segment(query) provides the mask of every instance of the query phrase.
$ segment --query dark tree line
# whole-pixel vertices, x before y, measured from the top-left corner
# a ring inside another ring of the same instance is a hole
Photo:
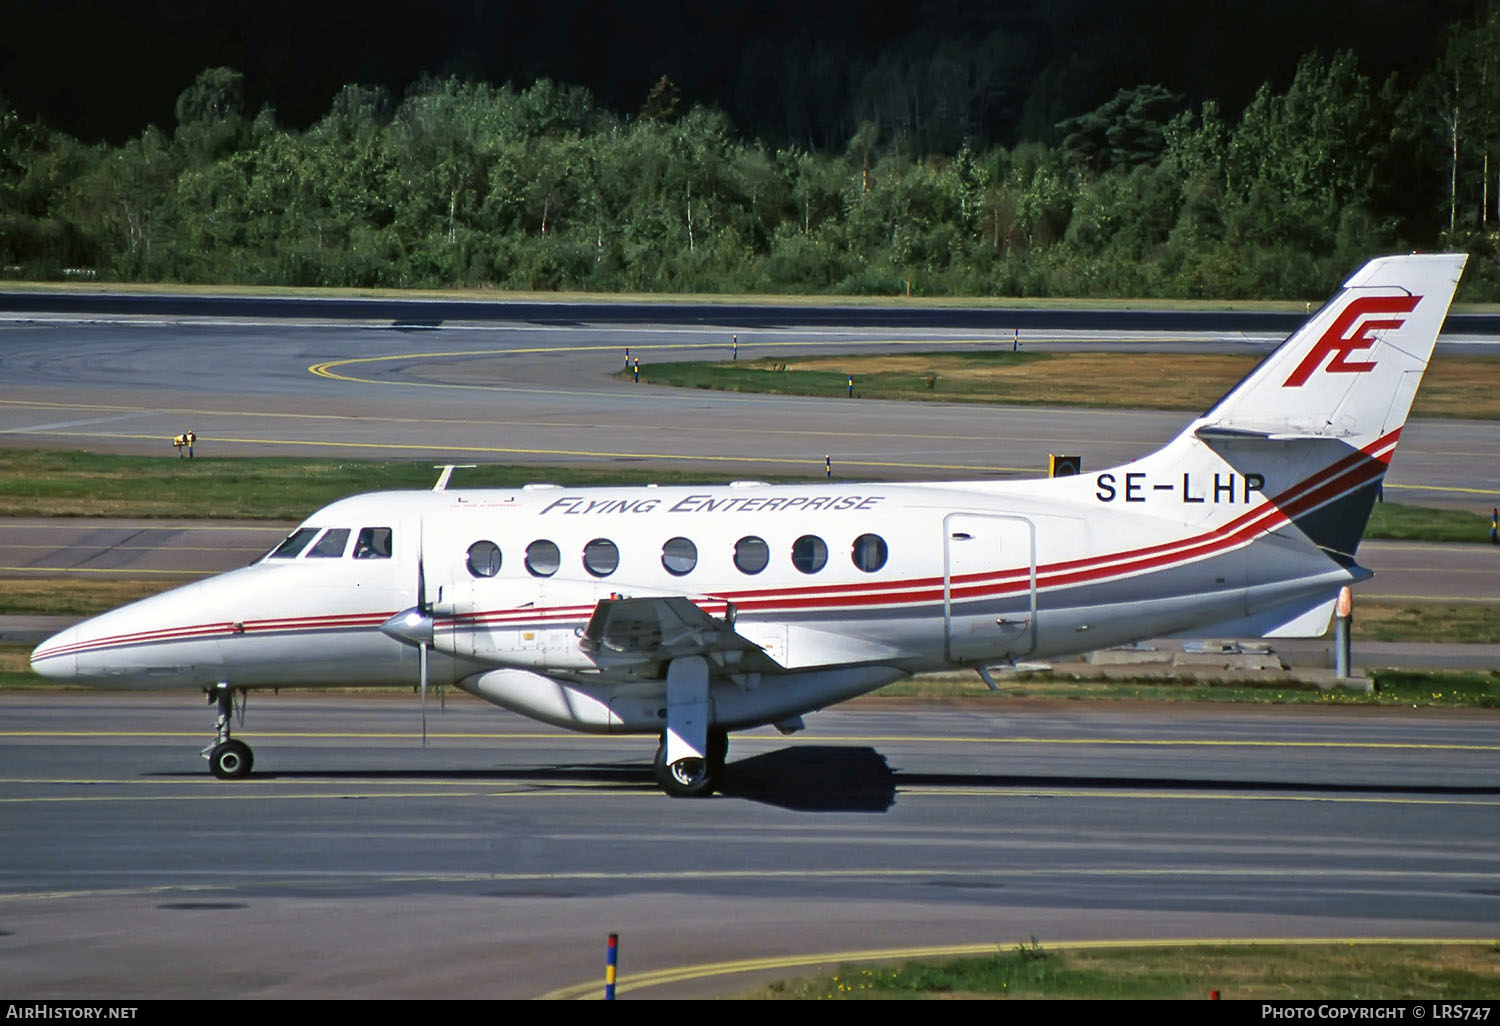
[[[321,119],[301,131],[280,125],[273,110],[245,111],[243,76],[225,67],[206,70],[178,97],[172,134],[151,127],[122,145],[84,144],[0,105],[0,274],[51,279],[81,272],[117,280],[405,287],[461,285],[535,289],[1059,296],[1310,297],[1327,293],[1347,271],[1375,252],[1444,247],[1473,251],[1465,296],[1500,299],[1494,260],[1500,231],[1500,162],[1493,161],[1500,121],[1500,6],[1475,19],[1450,28],[1441,58],[1417,80],[1371,82],[1350,52],[1305,56],[1286,89],[1261,88],[1238,114],[1208,102],[1192,110],[1164,84],[1123,90],[1091,111],[1047,120],[1037,139],[1007,147],[975,145],[992,103],[1004,101],[1003,54],[978,58],[979,44],[888,56],[846,86],[858,100],[840,135],[777,148],[744,137],[723,113],[688,103],[665,77],[631,116],[604,109],[587,90],[542,79],[522,90],[455,78],[425,80],[398,97],[379,87],[344,86]],[[784,77],[786,53],[765,66],[767,83],[841,72],[813,61]]]

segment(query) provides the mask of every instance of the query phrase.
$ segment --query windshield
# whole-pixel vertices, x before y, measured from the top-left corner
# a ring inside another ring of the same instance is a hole
[[[290,535],[278,546],[271,552],[267,558],[283,558],[288,559],[297,557],[318,532],[317,528],[304,527],[297,530]]]

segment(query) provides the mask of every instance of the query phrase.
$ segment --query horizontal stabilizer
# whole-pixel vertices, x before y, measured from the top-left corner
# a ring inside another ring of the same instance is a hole
[[[1309,441],[1328,441],[1329,435],[1285,432],[1276,433],[1210,425],[1205,425],[1196,429],[1194,433],[1198,438],[1211,446],[1216,442],[1268,442],[1266,443]]]

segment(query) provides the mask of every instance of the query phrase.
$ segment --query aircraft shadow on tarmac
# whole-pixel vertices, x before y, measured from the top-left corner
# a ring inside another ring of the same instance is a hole
[[[895,804],[899,788],[945,788],[975,790],[1051,790],[1088,789],[1102,792],[1152,790],[1203,793],[1254,792],[1273,795],[1326,794],[1500,797],[1500,786],[1401,784],[1377,781],[1353,783],[1226,778],[969,773],[930,773],[894,771],[876,749],[859,746],[793,746],[728,763],[720,797],[745,800],[803,812],[886,812]],[[264,781],[309,779],[363,781],[532,782],[553,787],[571,784],[630,790],[656,786],[651,769],[636,763],[578,763],[541,767],[439,770],[296,770],[257,772],[254,777]],[[163,773],[163,777],[195,776],[199,774]]]
[[[868,747],[811,746],[785,749],[728,763],[720,797],[749,800],[798,811],[821,812],[886,812],[894,803],[898,781],[881,754]],[[466,783],[533,783],[549,786],[585,785],[595,789],[637,790],[657,787],[651,768],[633,762],[625,765],[613,763],[583,763],[536,767],[416,770],[258,770],[251,775],[257,781],[329,780],[355,782],[416,781]],[[197,772],[170,772],[143,775],[158,778],[201,777]]]

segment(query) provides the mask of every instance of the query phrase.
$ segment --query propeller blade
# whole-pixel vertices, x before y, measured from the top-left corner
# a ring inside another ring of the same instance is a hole
[[[423,748],[427,747],[426,699],[428,678],[428,647],[427,643],[420,643],[419,648],[419,676],[421,699],[422,723],[422,738]]]

